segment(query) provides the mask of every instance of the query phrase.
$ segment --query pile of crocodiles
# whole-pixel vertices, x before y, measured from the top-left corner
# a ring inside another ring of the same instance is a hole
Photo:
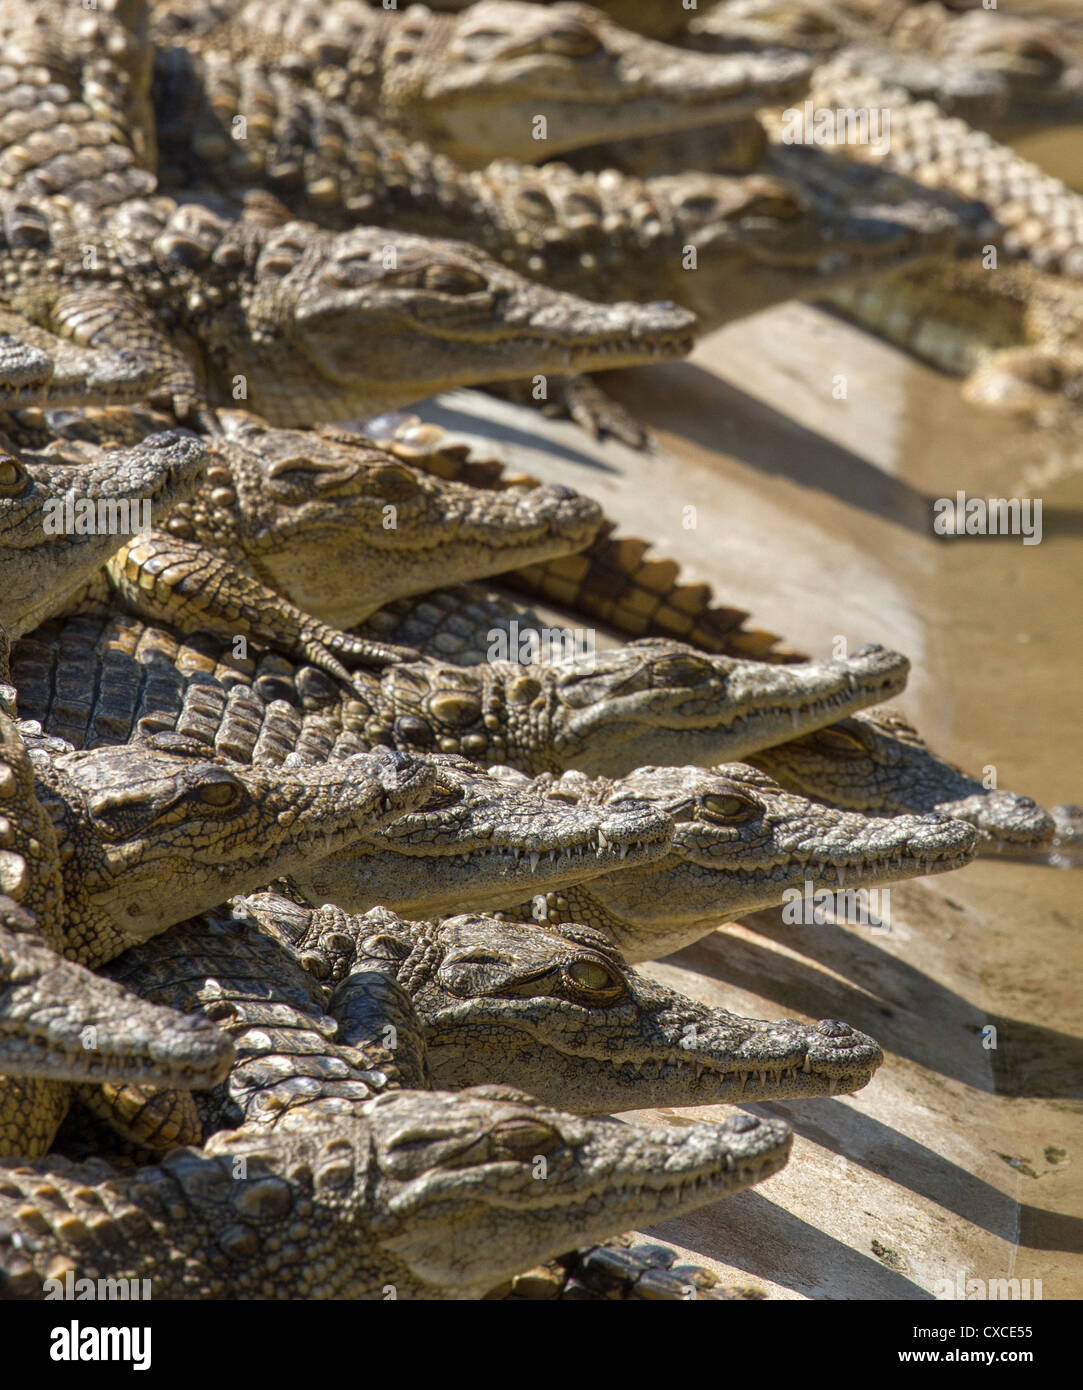
[[[614,1112],[834,1096],[868,1085],[883,1058],[878,1043],[841,1021],[753,1020],[686,998],[635,970],[804,885],[859,888],[958,869],[980,854],[1072,863],[1083,840],[1083,813],[987,786],[938,755],[891,704],[907,681],[908,659],[873,643],[837,659],[807,659],[617,527],[590,498],[515,474],[400,409],[450,386],[548,383],[547,408],[641,444],[642,429],[591,382],[589,372],[681,357],[699,333],[796,296],[830,302],[957,372],[1005,374],[1069,405],[1083,374],[1083,203],[997,140],[1083,118],[1083,40],[1070,23],[866,0],[736,0],[699,11],[648,1],[381,8],[350,0],[0,1],[0,1297],[33,1300],[64,1279],[150,1279],[154,1298],[726,1299],[763,1296],[624,1234],[763,1182],[788,1160],[788,1126],[751,1115],[664,1127],[618,1122]],[[891,108],[891,150],[788,141],[784,111],[803,104]],[[493,658],[493,639],[544,624],[530,603],[555,606],[606,638],[597,654],[523,663]],[[980,276],[984,314],[965,309]]]

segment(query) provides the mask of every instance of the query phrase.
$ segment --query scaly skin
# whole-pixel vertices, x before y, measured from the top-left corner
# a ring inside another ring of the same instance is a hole
[[[484,1087],[458,1093],[397,1091],[364,1103],[353,1115],[266,1132],[246,1129],[213,1137],[205,1150],[178,1149],[160,1164],[123,1173],[100,1161],[78,1166],[56,1159],[0,1167],[0,1266],[4,1298],[42,1298],[44,1280],[72,1269],[78,1277],[152,1278],[155,1298],[385,1298],[389,1283],[400,1298],[472,1298],[580,1240],[591,1241],[695,1209],[771,1176],[787,1159],[791,1135],[784,1125],[742,1114],[725,1125],[638,1129],[613,1121],[572,1117],[502,1088]],[[546,1178],[537,1177],[539,1156],[546,1158]]]
[[[810,98],[816,108],[890,109],[890,140],[880,143],[850,143],[837,146],[849,158],[892,170],[930,188],[948,189],[959,196],[982,200],[993,216],[988,242],[1001,242],[1008,255],[1025,258],[1038,269],[1083,278],[1083,196],[995,140],[961,120],[944,116],[932,101],[912,101],[887,73],[882,78],[864,71],[861,61],[844,53],[818,70]]]
[[[604,935],[582,925],[550,926],[504,921],[491,916],[459,915],[436,922],[405,921],[383,907],[354,917],[331,905],[309,911],[276,894],[258,894],[239,903],[267,933],[288,944],[331,995],[330,1011],[342,1020],[348,1017],[351,981],[367,982],[372,972],[389,972],[410,997],[423,1030],[428,1064],[435,1086],[455,1088],[487,1079],[525,1088],[539,1097],[589,1115],[652,1106],[687,1106],[828,1095],[858,1089],[870,1080],[883,1057],[873,1040],[838,1022],[753,1021],[695,1002],[634,972]],[[153,993],[149,996],[181,1010],[192,1007],[179,993]],[[146,993],[143,981],[127,971],[120,977],[138,993]],[[179,957],[183,949],[168,938],[165,944]]]
[[[666,812],[632,801],[613,812],[601,805],[559,805],[525,779],[492,776],[462,758],[432,755],[435,784],[426,802],[382,830],[328,856],[329,863],[314,862],[289,875],[291,887],[312,905],[332,902],[353,913],[384,903],[402,912],[423,917],[470,909],[488,910],[518,904],[524,892],[543,893],[663,858],[671,844],[672,826]]]
[[[751,1286],[722,1286],[706,1268],[677,1264],[674,1251],[651,1244],[633,1244],[626,1236],[583,1250],[577,1250],[525,1272],[485,1296],[489,1299],[512,1301],[702,1301],[756,1301],[766,1297],[761,1290]]]
[[[67,1108],[69,1088],[59,1082],[95,1077],[113,1083],[137,1083],[152,1075],[162,1084],[204,1087],[221,1079],[232,1058],[232,1047],[190,1019],[151,1005],[64,958],[66,905],[59,847],[53,825],[36,794],[31,759],[16,726],[5,712],[0,717],[0,895],[0,1071],[0,1153],[44,1154]]]
[[[47,740],[32,752],[37,793],[56,826],[65,896],[64,955],[83,964],[94,966],[185,917],[207,909],[234,892],[249,890],[302,866],[310,856],[332,852],[371,827],[384,824],[423,800],[432,784],[432,773],[424,763],[384,751],[323,766],[252,769],[209,760],[204,749],[174,735],[160,735],[144,744],[86,751],[52,751]]]
[[[206,453],[199,440],[173,432],[155,434],[132,447],[109,451],[90,448],[77,450],[59,441],[41,451],[0,452],[0,620],[13,638],[62,611],[117,550],[123,539],[115,523],[131,516],[129,504],[151,503],[151,517],[160,520],[179,502],[193,496],[204,467]],[[50,504],[70,505],[77,526],[84,524],[75,509],[88,501],[93,505],[94,525],[86,534],[64,529],[55,534],[46,529]],[[98,510],[104,510],[105,530],[98,530]]]
[[[0,309],[0,409],[5,412],[33,407],[58,406],[105,406],[140,401],[159,384],[160,374],[128,352],[86,349],[27,322],[22,316]],[[6,419],[5,432],[11,437],[18,423]],[[173,423],[165,419],[162,429]]]
[[[99,349],[126,348],[163,373],[161,393],[178,416],[194,415],[213,425],[208,405],[242,397],[273,424],[288,425],[371,414],[457,384],[640,363],[683,354],[690,344],[692,316],[668,305],[595,305],[530,283],[468,246],[368,228],[335,235],[298,222],[272,226],[222,217],[197,204],[179,205],[167,199],[131,200],[103,213],[85,205],[5,196],[0,199],[0,269],[6,278],[8,306],[41,327]],[[87,244],[96,255],[88,267]]]
[[[843,812],[791,793],[754,768],[732,763],[715,768],[642,768],[616,780],[567,773],[557,781],[546,775],[531,781],[504,769],[502,777],[471,777],[464,768],[442,771],[456,795],[440,795],[441,769],[432,806],[410,813],[373,839],[346,848],[291,876],[292,887],[310,904],[331,902],[348,911],[361,911],[380,902],[412,916],[512,906],[523,919],[582,922],[607,932],[631,960],[658,958],[693,942],[727,919],[783,902],[786,891],[805,886],[855,889],[961,867],[973,856],[975,830],[940,815],[899,815],[888,819]],[[678,822],[673,834],[651,838],[647,809]],[[626,810],[629,818],[591,825],[587,810]],[[577,812],[583,821],[562,823],[556,809]],[[525,884],[533,893],[529,903],[516,894]],[[621,853],[615,873],[605,863]]]
[[[155,156],[154,125],[150,96],[153,54],[148,41],[145,0],[100,0],[75,12],[64,0],[4,0],[0,5],[0,45],[6,70],[0,88],[0,188],[21,191],[32,197],[63,196],[105,205],[152,191]]]
[[[485,492],[436,479],[403,466],[359,436],[324,428],[320,433],[278,430],[240,411],[222,416],[224,434],[209,441],[206,479],[189,502],[171,508],[167,523],[119,546],[89,586],[75,593],[47,543],[31,552],[41,563],[26,567],[19,551],[15,598],[33,605],[33,622],[11,622],[21,630],[54,613],[116,602],[148,619],[167,621],[183,631],[209,630],[230,641],[242,636],[315,664],[349,684],[345,663],[378,665],[418,653],[347,634],[340,627],[363,618],[386,599],[426,587],[432,572],[469,577],[533,556],[543,559],[584,545],[598,525],[599,506],[563,488]],[[133,443],[168,424],[168,418],[145,410],[58,412],[12,422],[20,438],[50,441],[37,472],[45,485],[19,491],[17,467],[8,509],[19,507],[22,531],[38,542],[47,500],[73,469],[76,484],[106,473],[108,488],[119,489],[126,465],[143,481],[146,449],[104,453],[100,446]],[[195,440],[181,441],[171,447],[197,451]],[[55,542],[73,548],[82,538]]]
[[[611,136],[636,136],[723,121],[748,114],[764,103],[790,100],[805,91],[810,63],[796,55],[734,55],[719,59],[661,45],[624,30],[588,7],[570,4],[547,8],[501,0],[475,4],[458,16],[435,15],[418,5],[399,13],[334,1],[318,5],[311,0],[235,4],[156,5],[151,35],[160,48],[175,43],[196,52],[225,52],[235,61],[253,57],[271,61],[326,100],[339,100],[357,114],[368,115],[465,163],[483,164],[494,158],[541,159]],[[546,117],[545,138],[536,137],[538,113]]]
[[[207,439],[206,476],[192,498],[175,504],[157,536],[162,545],[194,545],[219,555],[284,599],[338,629],[355,625],[389,600],[426,590],[435,574],[448,583],[499,573],[514,564],[542,563],[585,546],[596,533],[601,515],[599,504],[566,488],[541,485],[483,489],[403,463],[364,435],[327,425],[304,431],[275,428],[245,411],[222,411],[219,416],[223,434]],[[150,410],[48,412],[38,427],[22,422],[24,433],[108,445],[133,442],[166,426],[167,418]],[[165,605],[160,613],[136,610],[176,624],[179,616]],[[232,613],[230,636],[240,630]]]
[[[578,174],[562,163],[536,167],[505,158],[473,172],[323,98],[265,64],[174,50],[158,56],[156,96],[163,186],[168,189],[206,189],[234,199],[245,189],[265,189],[294,214],[335,230],[366,223],[470,240],[498,261],[551,287],[605,300],[672,298],[697,314],[703,332],[795,295],[805,295],[949,250],[959,231],[958,216],[931,196],[916,200],[894,175],[874,178],[814,149],[782,175],[766,167],[740,178],[686,172],[642,180],[614,172]],[[234,139],[238,119],[249,119],[245,140]],[[688,247],[696,247],[696,267],[690,270]]]
[[[859,889],[963,867],[973,857],[976,835],[972,827],[938,814],[877,818],[836,810],[783,790],[777,782],[750,767],[732,763],[711,769],[645,767],[616,781],[568,774],[551,783],[550,796],[577,805],[585,801],[618,807],[626,798],[643,801],[677,820],[670,854],[649,864],[609,874],[521,905],[517,915],[545,922],[583,922],[604,932],[632,962],[661,957],[695,942],[723,922],[759,908],[780,905],[792,889]]]
[[[392,741],[405,749],[461,752],[482,762],[505,763],[530,774],[571,769],[620,776],[650,757],[710,762],[774,743],[799,728],[821,727],[848,711],[898,694],[904,685],[909,664],[904,657],[875,646],[861,648],[850,658],[781,667],[703,654],[681,643],[647,639],[584,657],[527,667],[499,660],[474,669],[404,663],[373,679],[366,699],[344,704],[344,718],[372,742]]]
[[[1083,55],[1069,25],[1046,15],[1028,16],[1014,3],[1010,12],[977,8],[962,14],[936,3],[867,3],[861,0],[732,0],[690,17],[688,41],[698,50],[725,51],[732,47],[778,46],[825,58],[847,46],[872,71],[887,73],[916,99],[932,98],[945,111],[1004,136],[1078,121],[1083,115]]]
[[[317,874],[319,854],[289,871],[293,886],[318,903],[332,895],[353,911],[383,902],[422,916],[465,907],[491,908],[514,905],[525,895],[554,890],[626,865],[645,863],[666,853],[672,831],[667,815],[647,807],[560,806],[522,782],[497,779],[466,759],[437,755],[425,761],[430,784],[422,798],[405,807],[392,826],[371,827],[324,850],[336,858],[325,879]],[[363,741],[342,726],[337,695],[323,683],[329,701],[320,708],[317,671],[301,668],[291,692],[274,659],[252,687],[227,666],[199,662],[198,648],[180,648],[176,667],[154,658],[159,634],[151,628],[127,655],[106,645],[105,661],[86,686],[85,648],[70,642],[60,659],[58,697],[51,716],[35,702],[35,681],[19,657],[15,677],[24,680],[23,712],[41,719],[52,737],[73,711],[67,703],[67,686],[103,700],[79,742],[101,749],[169,727],[200,746],[204,755],[255,768],[288,770],[291,756],[313,763],[340,762],[362,751]],[[106,620],[105,633],[126,634],[125,622]],[[37,639],[26,652],[34,666]],[[74,636],[84,626],[76,619],[69,630]],[[297,702],[292,708],[281,698],[289,693]]]
[[[263,665],[270,679],[256,688],[232,678],[243,670],[209,642],[193,647],[201,672],[190,680],[176,668],[177,640],[167,632],[118,618],[96,625],[75,619],[58,629],[47,627],[15,653],[12,672],[21,694],[23,716],[41,720],[48,732],[86,744],[88,736],[110,742],[156,728],[188,733],[234,757],[256,747],[324,756],[389,744],[409,751],[461,753],[481,763],[505,763],[530,774],[571,769],[620,776],[652,757],[710,764],[833,722],[853,711],[893,697],[906,685],[907,659],[871,645],[847,658],[783,666],[703,654],[681,643],[648,639],[576,659],[525,666],[503,661],[466,669],[433,661],[400,663],[381,674],[358,675],[366,694],[344,697],[319,673],[278,661]],[[152,674],[133,654],[158,652]]]
[[[1072,453],[1078,452],[1079,400],[1083,387],[1083,288],[1078,283],[1015,264],[987,270],[965,261],[932,268],[921,280],[905,274],[885,278],[882,284],[831,295],[831,304],[853,320],[946,372],[966,376],[962,394],[973,403],[1016,414],[1040,425],[1063,430]]]
[[[978,833],[976,849],[979,854],[1016,856],[1049,848],[1054,831],[1054,817],[1030,798],[983,786],[982,782],[937,756],[903,716],[890,708],[861,712],[832,726],[754,753],[750,760],[789,789],[844,809],[874,816],[902,816],[936,812],[970,824]]]

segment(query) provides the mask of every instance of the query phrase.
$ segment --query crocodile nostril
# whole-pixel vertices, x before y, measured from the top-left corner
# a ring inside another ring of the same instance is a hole
[[[834,1020],[821,1020],[817,1025],[817,1032],[824,1037],[835,1038],[849,1037],[853,1031],[848,1024]]]
[[[749,1132],[759,1127],[759,1120],[754,1116],[742,1113],[731,1118],[729,1126],[734,1132],[741,1133]]]
[[[855,650],[854,655],[859,657],[863,656],[874,655],[882,652],[886,649],[880,644],[876,643],[867,643]]]
[[[572,489],[563,485],[555,484],[547,484],[543,490],[547,496],[556,500],[572,500],[577,496],[576,492]]]

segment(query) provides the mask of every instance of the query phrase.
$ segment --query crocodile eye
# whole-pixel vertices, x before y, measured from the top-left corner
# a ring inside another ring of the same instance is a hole
[[[858,736],[840,729],[827,728],[819,731],[814,736],[817,744],[831,754],[837,756],[867,756],[867,750]]]
[[[758,812],[759,808],[755,803],[744,797],[733,794],[712,794],[702,797],[701,807],[709,818],[733,823],[747,819]]]
[[[539,42],[539,49],[547,53],[574,58],[590,56],[601,48],[601,41],[595,33],[586,27],[567,27],[550,30]]]
[[[598,960],[589,958],[579,958],[569,963],[565,968],[565,976],[569,984],[578,991],[594,995],[612,993],[623,988],[623,980],[612,967]]]
[[[708,663],[690,655],[677,655],[656,660],[651,667],[652,685],[671,688],[698,685],[714,676],[714,668]]]
[[[219,809],[228,808],[238,803],[242,795],[241,789],[236,784],[226,781],[218,781],[205,784],[199,787],[196,792],[196,797],[202,804]]]
[[[15,459],[10,456],[0,456],[0,496],[15,496],[25,488],[29,481],[29,475],[25,468]]]
[[[429,266],[424,272],[423,281],[424,288],[455,296],[464,296],[485,291],[487,287],[487,281],[483,275],[467,268],[447,265]]]
[[[373,488],[380,491],[383,496],[401,498],[412,495],[418,491],[417,480],[407,467],[397,464],[389,463],[374,466],[370,471],[369,478]]]
[[[562,1141],[558,1133],[550,1126],[538,1121],[524,1119],[506,1121],[495,1126],[490,1135],[491,1152],[493,1157],[527,1160],[549,1153],[560,1146]]]
[[[425,801],[420,809],[423,814],[438,810],[442,810],[462,802],[464,795],[464,790],[461,786],[445,785],[438,782],[432,793]]]

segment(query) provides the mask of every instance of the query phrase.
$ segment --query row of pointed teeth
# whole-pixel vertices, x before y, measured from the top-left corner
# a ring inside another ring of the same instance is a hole
[[[652,1059],[642,1063],[624,1063],[621,1068],[633,1077],[646,1080],[666,1079],[667,1073],[692,1070],[696,1083],[705,1076],[718,1081],[739,1081],[743,1091],[750,1079],[756,1078],[761,1088],[770,1085],[780,1086],[785,1082],[797,1082],[800,1073],[810,1073],[811,1061],[807,1054],[801,1067],[725,1071],[682,1053],[661,1059]]]
[[[608,850],[616,850],[620,861],[624,861],[629,850],[640,851],[647,847],[648,842],[636,840],[631,844],[612,845],[599,831],[596,844],[581,845],[565,849],[561,848],[543,852],[526,850],[518,846],[501,847],[497,846],[472,851],[469,857],[473,859],[500,858],[516,862],[524,858],[529,859],[530,871],[535,872],[540,862],[554,865],[572,860],[588,857],[593,853],[595,858],[602,858]]]
[[[625,353],[634,352],[651,356],[668,355],[677,350],[687,350],[691,345],[691,340],[683,337],[676,337],[671,339],[661,340],[650,338],[628,338],[616,341],[601,341],[574,346],[568,345],[563,348],[563,363],[572,366],[576,352],[603,353]],[[556,349],[559,345],[553,340],[543,340],[540,346],[544,349]]]

